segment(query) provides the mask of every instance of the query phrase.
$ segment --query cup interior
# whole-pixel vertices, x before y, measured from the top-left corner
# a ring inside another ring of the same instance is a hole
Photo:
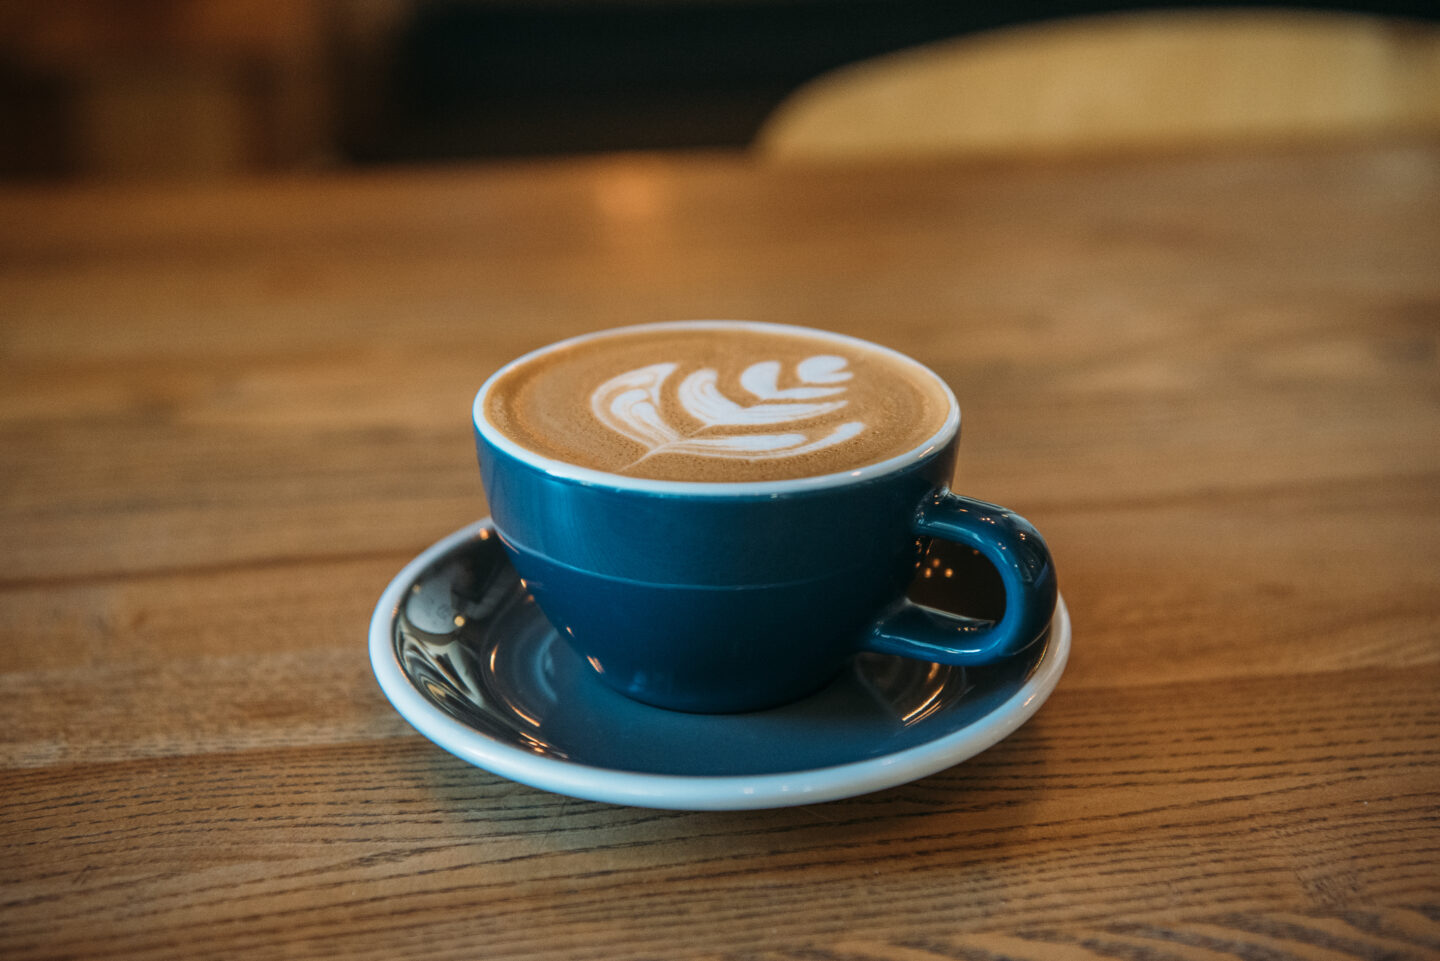
[[[472,422],[478,437],[496,449],[551,476],[626,490],[693,496],[774,495],[846,485],[877,478],[917,463],[944,447],[958,433],[961,418],[959,405],[945,380],[917,360],[885,346],[842,334],[806,327],[737,320],[689,320],[627,326],[587,333],[542,347],[513,360],[490,376],[477,392],[472,408]],[[573,350],[587,343],[665,329],[775,332],[876,353],[915,372],[932,384],[945,399],[946,413],[939,427],[921,442],[896,455],[852,469],[803,477],[754,481],[689,481],[650,479],[600,470],[542,454],[511,438],[487,416],[487,397],[511,372],[561,351]]]

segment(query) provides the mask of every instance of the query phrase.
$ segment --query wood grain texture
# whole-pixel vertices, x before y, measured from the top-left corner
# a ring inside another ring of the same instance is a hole
[[[732,961],[936,961],[940,959],[1418,959],[1440,957],[1440,145],[1395,143],[1364,148],[1019,165],[955,164],[769,169],[727,156],[638,157],[183,188],[0,189],[0,958],[711,958]],[[416,736],[383,700],[365,661],[365,623],[383,585],[421,547],[484,513],[467,418],[482,377],[526,348],[611,323],[729,315],[822,326],[879,340],[925,359],[956,388],[967,418],[956,489],[1015,507],[1048,535],[1075,624],[1075,653],[1058,691],[1026,727],[976,759],[910,785],[827,805],[745,814],[654,812],[553,797],[470,768]]]

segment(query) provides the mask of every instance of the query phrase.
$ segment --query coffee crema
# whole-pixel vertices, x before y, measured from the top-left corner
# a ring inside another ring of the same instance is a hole
[[[944,425],[952,408],[949,392],[932,372],[908,358],[852,339],[799,328],[737,322],[684,322],[618,329],[545,349],[502,370],[489,384],[483,400],[483,417],[509,440],[544,457],[603,472],[656,480],[721,483],[790,480],[853,470],[906,453],[931,439]]]

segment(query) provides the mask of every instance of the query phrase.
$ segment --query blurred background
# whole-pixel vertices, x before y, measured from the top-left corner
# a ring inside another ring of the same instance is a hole
[[[204,178],[257,172],[633,150],[748,147],[776,108],[802,86],[836,68],[937,41],[1100,14],[1157,9],[1159,5],[1030,0],[996,3],[898,0],[216,0],[0,0],[0,178],[14,181],[89,178]],[[1437,3],[1399,0],[1393,3],[1265,5],[1270,9],[1365,13],[1409,24],[1435,24]]]

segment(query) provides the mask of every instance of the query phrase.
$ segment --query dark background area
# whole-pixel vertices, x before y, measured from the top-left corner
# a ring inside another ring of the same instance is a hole
[[[1113,12],[1218,6],[1088,0],[1016,0],[1006,3],[935,0],[56,0],[50,3],[0,3],[0,178],[194,178],[328,166],[415,163],[624,150],[745,147],[774,108],[805,82],[838,67],[916,45],[1016,25]],[[1355,12],[1434,21],[1440,14],[1440,2],[1415,0],[1338,3],[1319,2],[1224,5]]]
[[[1006,3],[918,2],[911,0],[725,0],[667,3],[653,2],[431,4],[417,11],[400,36],[385,108],[368,130],[361,124],[349,129],[345,147],[352,161],[363,162],[611,150],[745,145],[767,115],[796,87],[835,67],[923,43],[1013,25],[1088,14],[1185,6],[1174,4],[1023,0]],[[1367,12],[1422,19],[1435,18],[1438,4],[1410,2],[1359,4],[1251,4],[1247,6]]]

